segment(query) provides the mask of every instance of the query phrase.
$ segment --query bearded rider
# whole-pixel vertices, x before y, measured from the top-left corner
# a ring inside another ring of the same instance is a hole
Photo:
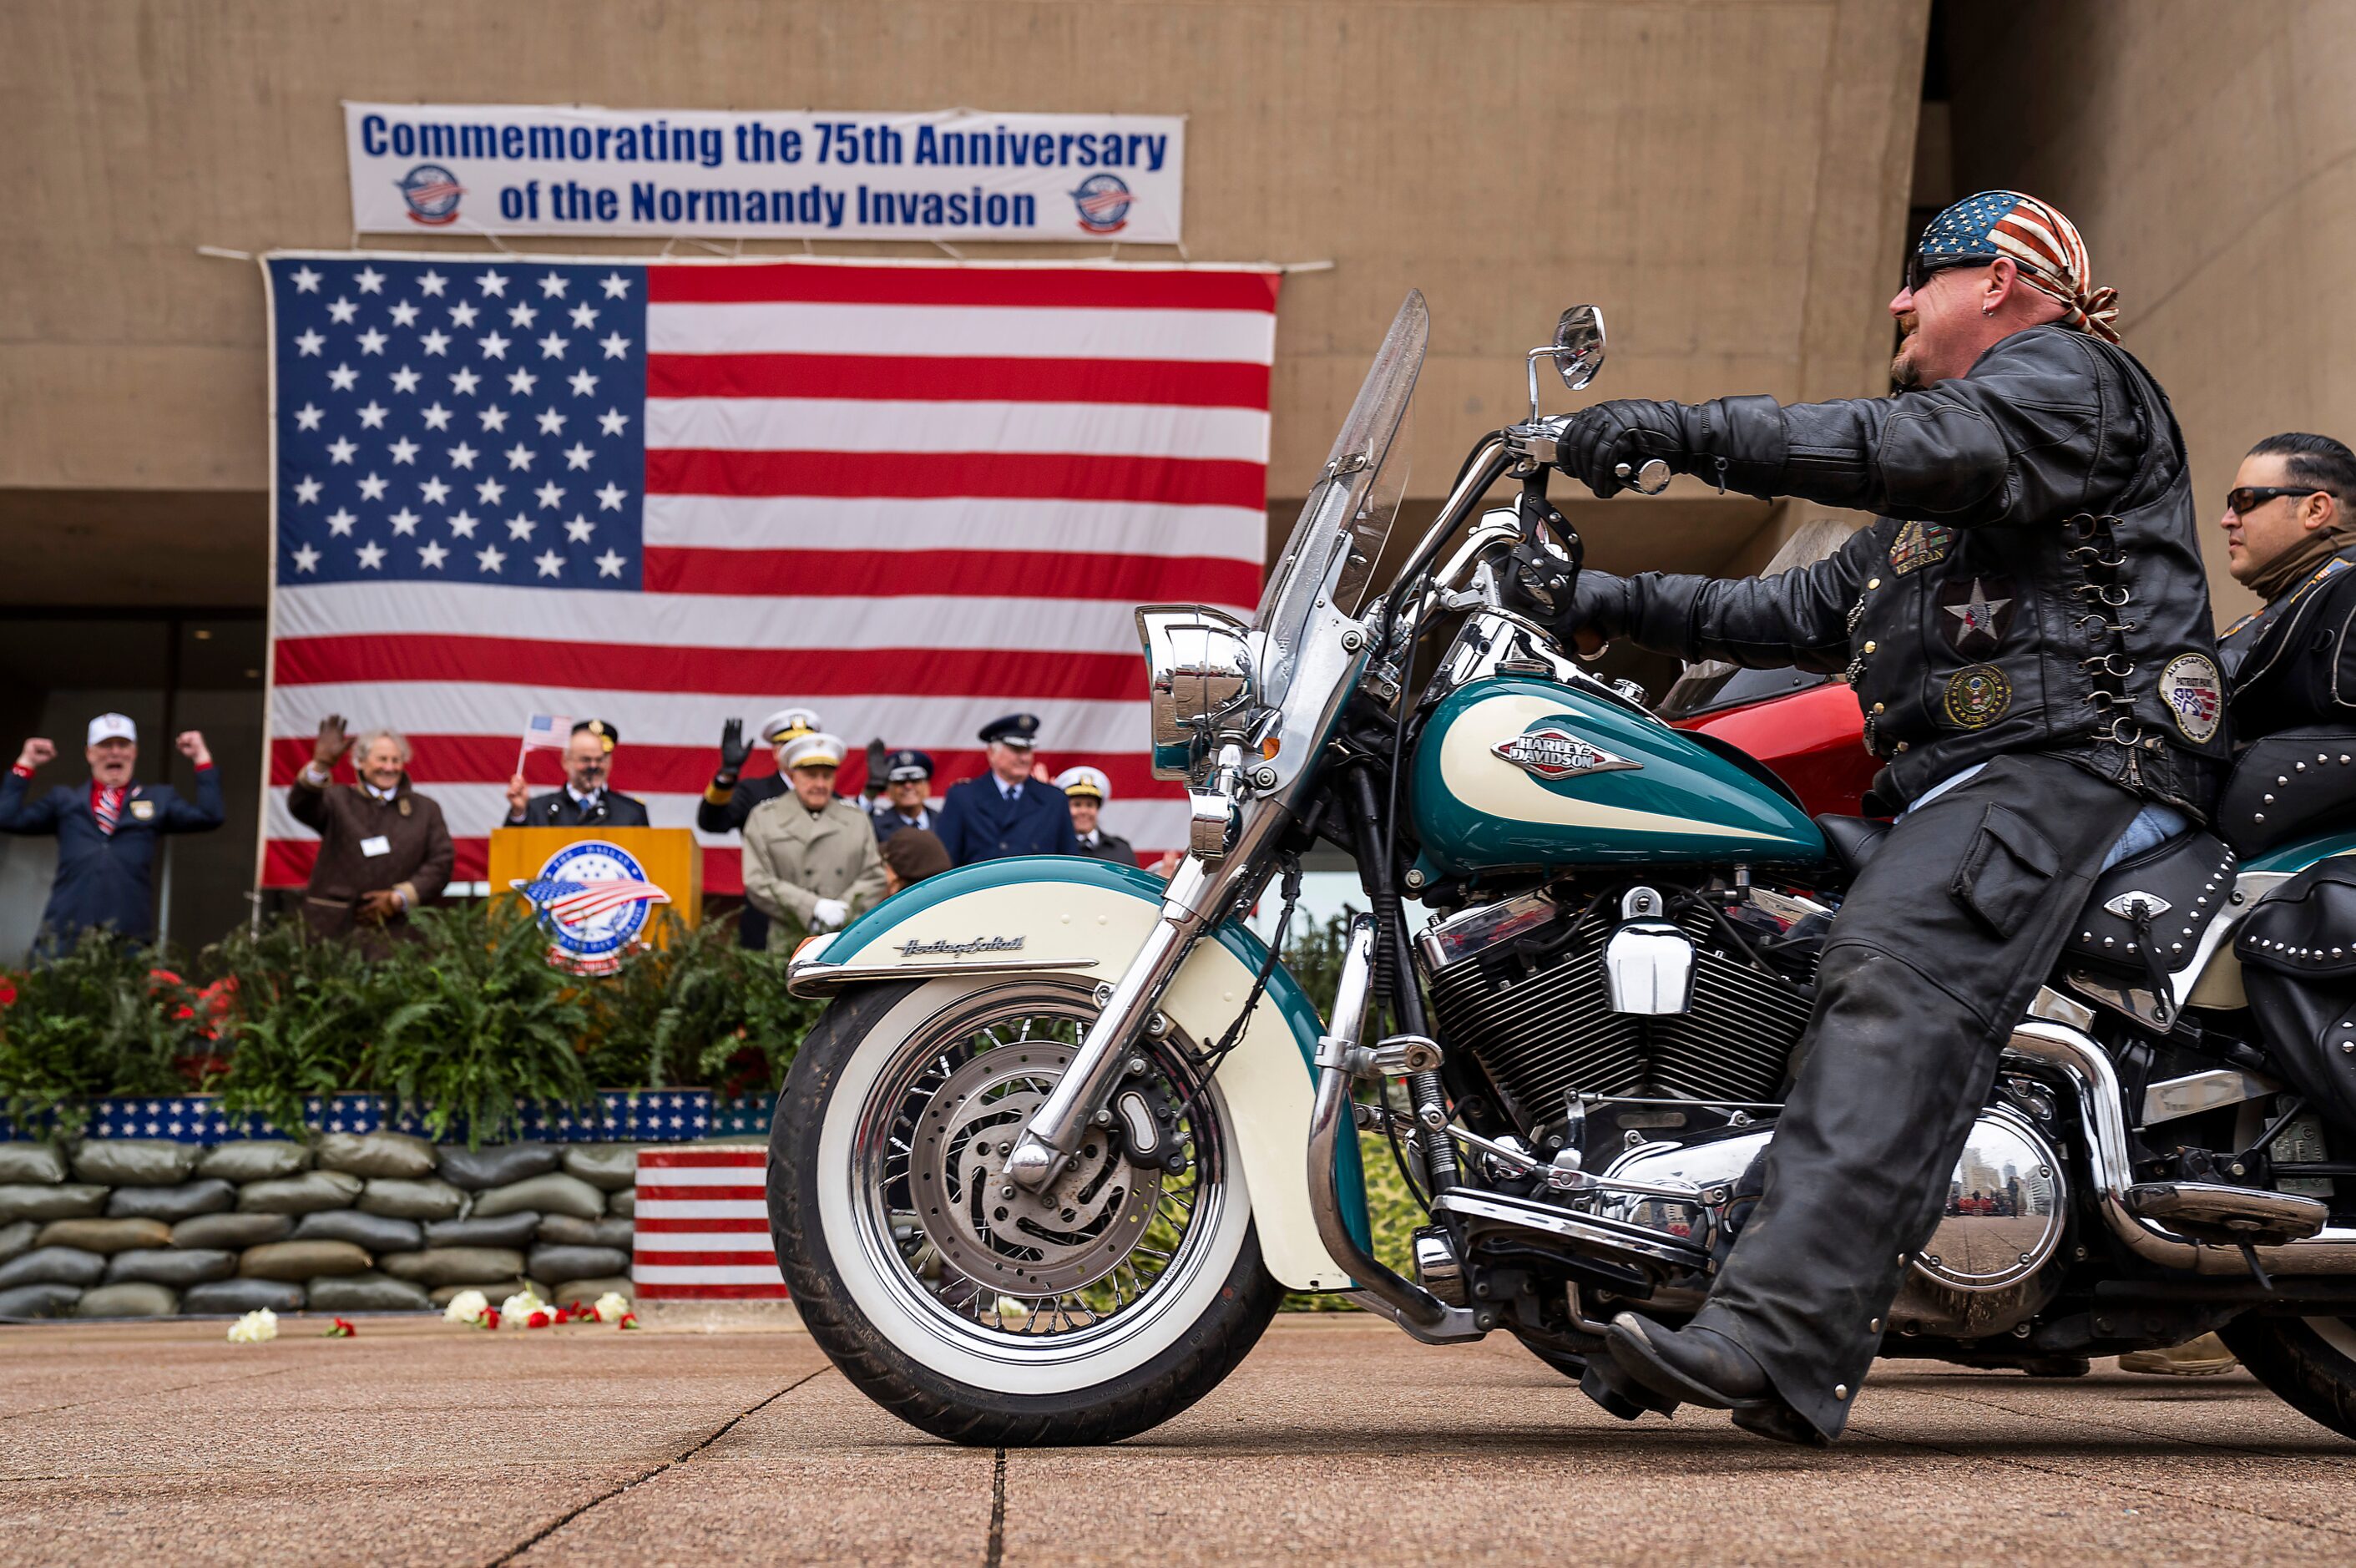
[[[1616,1376],[1662,1410],[1680,1402],[1735,1410],[1738,1423],[1769,1437],[1821,1445],[1838,1434],[1877,1348],[1908,1256],[1927,1241],[2008,1036],[2050,970],[2099,869],[2205,818],[2229,749],[2184,446],[2162,390],[2116,342],[2114,291],[2092,289],[2083,241],[2050,204],[1999,190],[1965,198],[1931,221],[1890,309],[1904,336],[1892,368],[1898,396],[1782,407],[1766,396],[1695,404],[1615,400],[1575,414],[1559,442],[1560,467],[1607,498],[1649,459],[1760,499],[1787,496],[1879,514],[1829,559],[1764,580],[1585,572],[1558,627],[1590,653],[1615,637],[1688,660],[1845,672],[1866,715],[1865,745],[1883,764],[1868,803],[1899,818],[1855,875],[1824,948],[1815,1008],[1763,1173],[1763,1192],[1697,1316],[1677,1330],[1623,1313],[1607,1336]]]

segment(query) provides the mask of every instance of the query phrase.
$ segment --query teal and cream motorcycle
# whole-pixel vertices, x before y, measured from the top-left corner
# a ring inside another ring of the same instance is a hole
[[[1384,479],[1425,348],[1425,306],[1412,294],[1387,334],[1249,624],[1205,607],[1141,607],[1156,774],[1189,785],[1191,849],[1172,879],[1075,856],[996,860],[926,879],[794,954],[792,988],[835,1000],[798,1055],[774,1118],[768,1204],[781,1268],[816,1341],[876,1402],[929,1433],[984,1445],[1108,1442],[1154,1425],[1204,1396],[1249,1351],[1286,1291],[1339,1293],[1432,1345],[1506,1332],[1574,1378],[1621,1310],[1680,1320],[1699,1305],[1755,1191],[1831,911],[1874,829],[1852,818],[1820,826],[1767,768],[1722,742],[1665,725],[1633,688],[1600,681],[1513,606],[1569,588],[1580,546],[1544,498],[1559,422],[1539,414],[1540,365],[1583,388],[1602,362],[1601,317],[1582,306],[1526,361],[1529,416],[1474,447],[1434,521],[1387,585],[1373,581],[1395,500]],[[2356,1423],[2356,1139],[2255,1025],[2234,941],[2264,894],[2351,840],[2298,843],[2241,865],[2220,840],[2195,832],[2112,869],[2057,972],[2013,1036],[1937,1226],[1892,1306],[1883,1351],[2052,1373],[2218,1328],[2276,1392],[2345,1434]],[[1365,888],[1325,1015],[1241,918],[1265,897],[1292,899],[1301,854],[1322,842],[1348,852]],[[1361,1140],[1406,1175],[1425,1221],[1376,1253],[1362,1183]]]

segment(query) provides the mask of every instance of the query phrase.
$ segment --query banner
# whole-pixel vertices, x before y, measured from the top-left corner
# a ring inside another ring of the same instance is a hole
[[[896,240],[1113,241],[1174,245],[1181,238],[1184,118],[1178,116],[991,113],[960,109],[912,114],[609,110],[584,107],[346,103],[348,157],[356,231]]]

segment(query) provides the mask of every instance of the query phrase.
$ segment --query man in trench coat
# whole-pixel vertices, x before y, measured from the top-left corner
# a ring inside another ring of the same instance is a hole
[[[839,738],[820,732],[789,742],[781,759],[791,789],[758,804],[744,827],[743,867],[746,896],[752,906],[771,917],[770,950],[790,950],[805,931],[832,930],[884,896],[886,878],[872,824],[858,805],[836,798],[832,789],[844,749]]]

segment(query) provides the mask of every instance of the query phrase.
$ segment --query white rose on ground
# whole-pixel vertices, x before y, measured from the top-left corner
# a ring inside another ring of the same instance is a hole
[[[594,1305],[592,1311],[596,1319],[603,1323],[618,1323],[621,1317],[631,1311],[631,1303],[620,1292],[609,1291],[600,1297]]]
[[[524,1290],[512,1294],[504,1301],[499,1309],[500,1325],[504,1327],[522,1328],[529,1326],[529,1319],[532,1314],[548,1310],[546,1305],[528,1285]]]
[[[445,1321],[466,1324],[478,1324],[488,1310],[487,1297],[479,1290],[466,1290],[455,1296],[447,1305],[444,1314]]]
[[[274,1339],[277,1335],[277,1320],[275,1313],[266,1307],[247,1312],[228,1331],[228,1342],[238,1344],[256,1344]]]

